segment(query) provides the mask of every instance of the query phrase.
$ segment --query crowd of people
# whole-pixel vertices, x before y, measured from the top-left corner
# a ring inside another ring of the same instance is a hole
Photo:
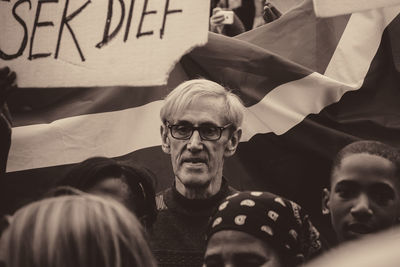
[[[93,157],[75,165],[38,200],[23,206],[12,214],[3,216],[0,227],[0,265],[8,267],[68,267],[189,266],[219,267],[224,266],[249,266],[292,267],[299,266],[323,254],[331,248],[397,226],[400,221],[400,152],[395,148],[378,141],[362,140],[351,143],[341,149],[333,160],[329,188],[322,189],[321,212],[329,217],[337,240],[337,244],[329,244],[313,223],[312,219],[300,205],[273,192],[249,191],[239,191],[229,185],[229,179],[223,176],[224,160],[234,155],[241,139],[245,109],[239,97],[218,83],[204,79],[194,79],[181,83],[165,97],[160,113],[161,124],[160,128],[161,148],[170,158],[175,180],[170,187],[156,194],[155,185],[157,178],[150,169],[137,165],[127,165],[114,159],[103,157]],[[1,172],[5,173],[5,165],[10,144],[11,123],[5,103],[6,97],[14,85],[16,74],[3,67],[0,71],[1,137]],[[240,12],[234,13],[233,24],[221,24],[220,12],[227,8],[225,1],[215,1],[211,12],[210,25],[220,33],[228,34],[229,29],[222,29],[227,25],[235,25],[242,30],[252,29],[254,20],[244,20]],[[263,2],[265,22],[279,18],[280,14],[271,4]]]

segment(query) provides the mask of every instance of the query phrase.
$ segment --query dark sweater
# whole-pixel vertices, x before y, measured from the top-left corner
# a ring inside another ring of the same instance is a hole
[[[236,190],[228,186],[224,179],[220,191],[215,195],[207,199],[188,199],[183,196],[173,187],[167,189],[156,196],[158,212],[157,219],[150,234],[151,236],[151,244],[153,252],[159,263],[159,266],[202,266],[206,243],[205,242],[205,233],[209,218],[216,207],[222,199],[236,192]]]

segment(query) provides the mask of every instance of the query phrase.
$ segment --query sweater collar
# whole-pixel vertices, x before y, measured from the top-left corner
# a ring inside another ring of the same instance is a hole
[[[229,187],[227,181],[223,176],[222,180],[221,187],[217,194],[214,195],[209,198],[203,199],[189,199],[182,195],[176,190],[175,182],[171,189],[171,194],[169,200],[175,204],[176,208],[184,209],[189,212],[196,212],[209,211],[213,209],[219,202],[227,196],[231,194],[235,191],[234,189]],[[171,202],[167,204],[172,204]],[[172,205],[167,205],[170,206]]]

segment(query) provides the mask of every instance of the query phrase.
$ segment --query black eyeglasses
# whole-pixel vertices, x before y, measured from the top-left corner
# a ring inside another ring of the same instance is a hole
[[[233,124],[229,124],[223,127],[214,126],[210,125],[207,125],[196,127],[189,125],[170,125],[168,124],[167,126],[170,130],[170,132],[173,138],[180,140],[186,140],[190,139],[193,134],[194,131],[197,130],[202,140],[209,141],[216,141],[220,139],[223,131],[231,126]]]

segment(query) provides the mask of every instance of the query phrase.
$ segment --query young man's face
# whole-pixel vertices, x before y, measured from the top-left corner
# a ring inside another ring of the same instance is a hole
[[[331,186],[330,191],[326,189],[324,191],[323,208],[330,213],[332,225],[339,241],[340,242],[357,238],[364,235],[388,228],[397,223],[400,216],[400,185],[399,178],[395,174],[395,165],[390,161],[382,157],[363,153],[345,156],[342,160],[340,167],[336,169],[331,180]]]
[[[198,130],[195,130],[190,138],[186,140],[181,140],[174,138],[171,134],[171,130],[163,125],[162,132],[163,150],[171,155],[172,164],[177,184],[183,185],[186,188],[197,189],[205,189],[210,188],[213,193],[218,190],[221,182],[224,158],[233,154],[237,146],[240,135],[236,130],[232,135],[229,129],[223,130],[221,136],[218,140],[210,141],[202,139]],[[208,97],[201,97],[195,100],[184,110],[179,114],[175,114],[169,123],[171,125],[181,125],[185,127],[199,127],[204,126],[223,127],[230,123],[226,120],[225,107],[225,103],[222,98]]]

